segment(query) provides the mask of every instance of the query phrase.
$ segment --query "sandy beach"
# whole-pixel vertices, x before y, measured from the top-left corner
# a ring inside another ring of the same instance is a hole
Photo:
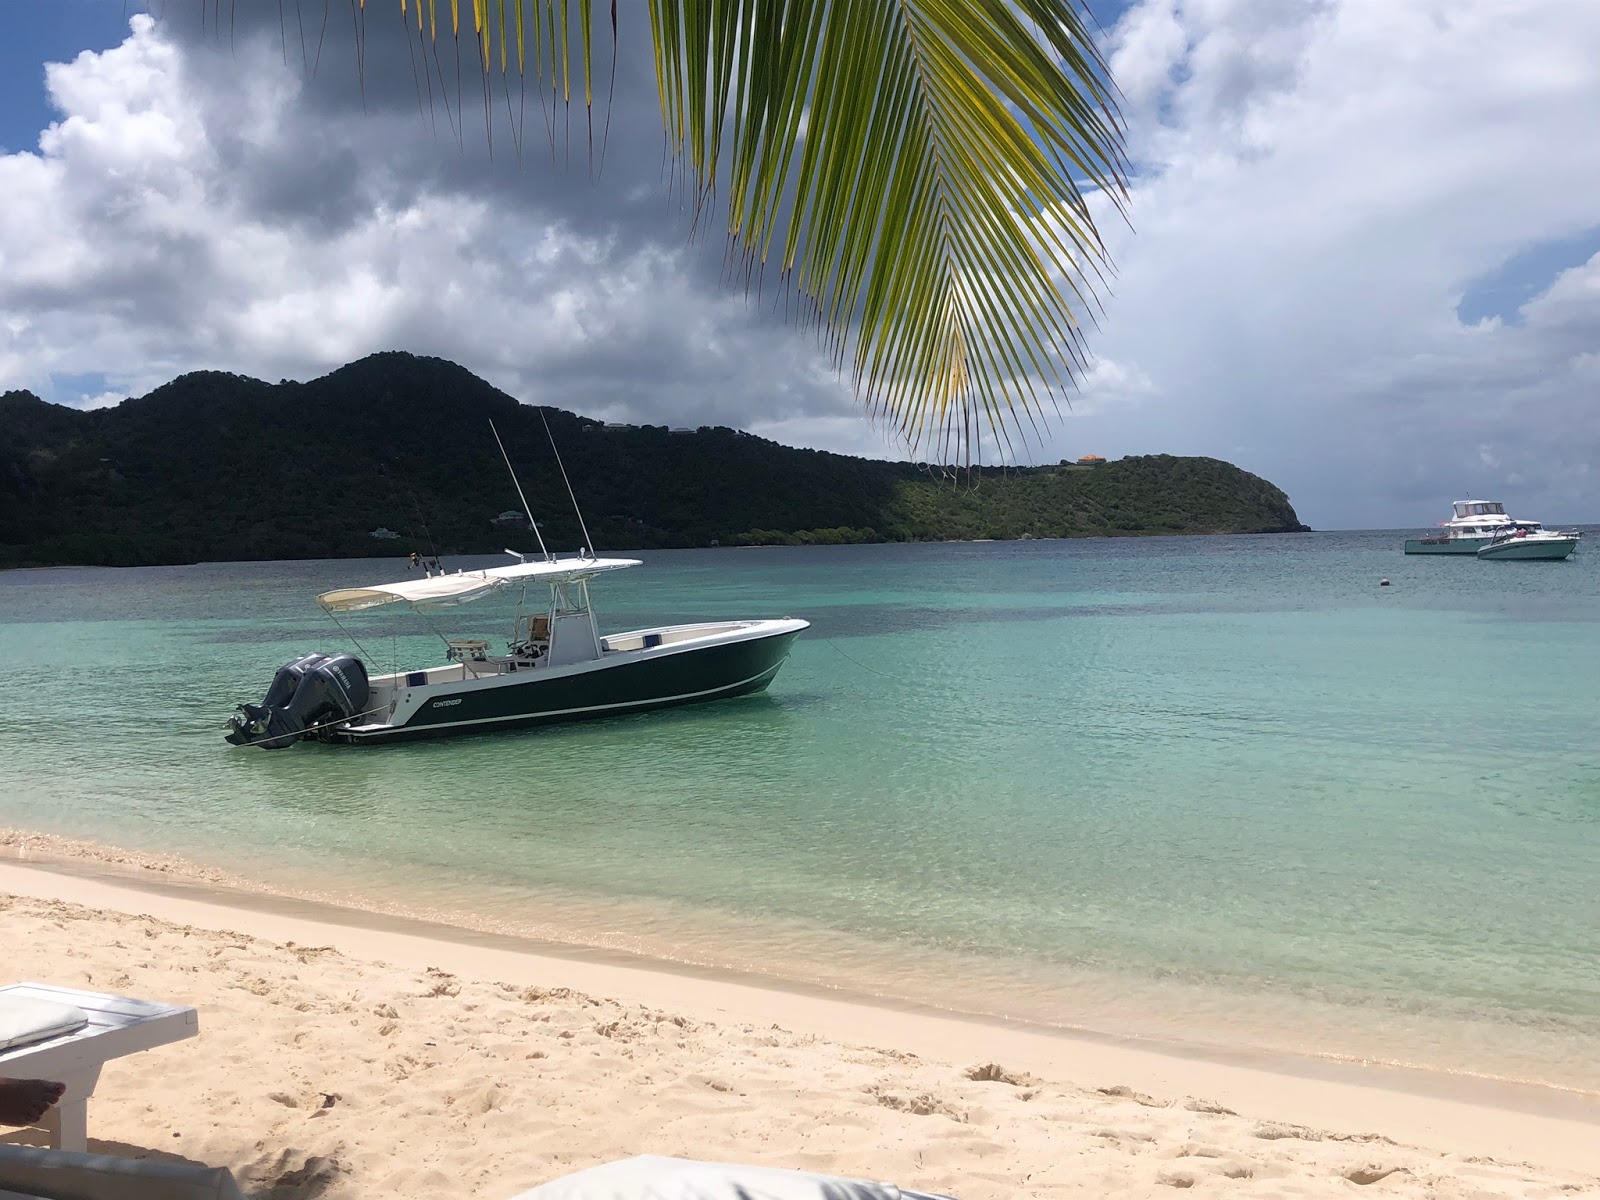
[[[1302,1071],[1196,1058],[1129,1043],[1075,1037],[767,986],[616,955],[565,953],[504,938],[235,891],[138,868],[60,861],[0,864],[0,933],[8,976],[189,1004],[199,1008],[202,1036],[109,1064],[90,1108],[91,1149],[130,1155],[172,1155],[232,1169],[250,1195],[275,1197],[438,1196],[504,1197],[569,1171],[641,1152],[791,1166],[883,1179],[975,1200],[1076,1195],[1164,1196],[1171,1187],[1283,1196],[1344,1195],[1367,1185],[1403,1197],[1600,1195],[1600,1119],[1591,1098],[1468,1089],[1458,1081],[1401,1079],[1356,1067]],[[41,1143],[40,1131],[17,1131],[8,1140]]]

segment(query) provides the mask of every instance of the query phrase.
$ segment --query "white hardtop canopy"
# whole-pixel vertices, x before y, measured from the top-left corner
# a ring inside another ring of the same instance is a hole
[[[1501,502],[1477,500],[1467,500],[1453,502],[1454,518],[1459,519],[1469,517],[1504,515],[1504,507]]]
[[[641,565],[641,560],[625,559],[575,558],[562,560],[524,562],[475,571],[459,570],[454,573],[359,588],[334,590],[319,595],[316,602],[330,612],[354,611],[404,601],[420,609],[447,607],[479,599],[515,582],[544,582],[554,584],[584,580],[602,572]]]

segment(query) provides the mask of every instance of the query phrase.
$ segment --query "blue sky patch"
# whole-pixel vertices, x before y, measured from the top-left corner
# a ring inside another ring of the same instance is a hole
[[[1498,318],[1507,325],[1521,325],[1520,308],[1530,300],[1547,290],[1562,272],[1581,265],[1600,251],[1600,224],[1574,236],[1535,243],[1514,254],[1497,268],[1469,284],[1455,311],[1463,324],[1474,325],[1488,318]]]
[[[93,399],[111,390],[109,377],[103,372],[90,371],[79,373],[60,372],[51,374],[46,392],[41,398],[50,402],[75,407],[82,407],[86,399]]]
[[[5,36],[0,39],[0,152],[35,151],[40,132],[59,115],[49,105],[45,84],[44,63],[72,61],[84,50],[101,51],[120,44],[129,34],[129,18],[146,7],[135,0],[5,0]]]

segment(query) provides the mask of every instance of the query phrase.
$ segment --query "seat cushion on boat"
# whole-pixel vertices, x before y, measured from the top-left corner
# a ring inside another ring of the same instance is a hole
[[[228,1169],[189,1162],[130,1158],[42,1149],[28,1146],[0,1145],[0,1197],[11,1193],[54,1200],[243,1200],[237,1184]]]
[[[84,1011],[74,1006],[22,997],[0,997],[0,1051],[45,1041],[79,1029],[89,1021]]]

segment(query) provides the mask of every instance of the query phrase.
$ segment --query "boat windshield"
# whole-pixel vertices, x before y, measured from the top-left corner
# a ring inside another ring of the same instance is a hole
[[[1501,502],[1476,502],[1464,501],[1453,504],[1455,515],[1457,519],[1473,516],[1504,515],[1504,508]]]

